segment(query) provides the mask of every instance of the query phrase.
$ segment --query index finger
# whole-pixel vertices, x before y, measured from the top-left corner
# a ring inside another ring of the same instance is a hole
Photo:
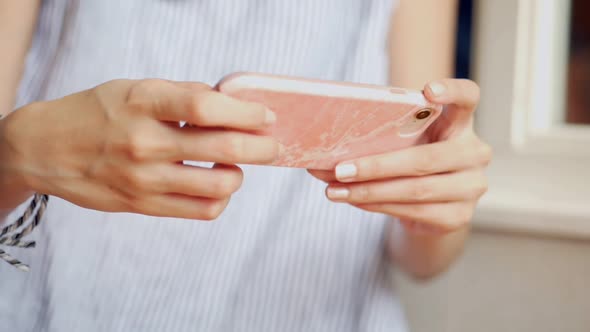
[[[132,88],[129,94],[129,102],[145,105],[154,118],[163,121],[185,122],[202,127],[221,127],[242,130],[258,130],[273,124],[276,120],[274,113],[261,104],[241,101],[225,95],[199,84],[197,89],[192,83],[184,82],[175,83],[163,80],[146,80],[140,82]]]
[[[476,107],[480,99],[480,90],[478,85],[473,81],[466,79],[441,79],[427,84],[424,90],[424,93],[427,99],[435,103],[444,104],[451,104],[463,108],[472,110]]]
[[[432,102],[446,105],[450,105],[445,115],[447,121],[457,128],[465,128],[473,125],[473,114],[480,98],[480,90],[477,84],[471,80],[463,79],[445,79],[431,82],[425,87],[424,92],[425,96]]]

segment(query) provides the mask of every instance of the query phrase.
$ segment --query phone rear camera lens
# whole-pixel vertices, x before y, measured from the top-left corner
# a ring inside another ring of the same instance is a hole
[[[422,120],[429,117],[431,114],[431,110],[427,109],[425,109],[420,111],[415,114],[415,118],[419,120]]]

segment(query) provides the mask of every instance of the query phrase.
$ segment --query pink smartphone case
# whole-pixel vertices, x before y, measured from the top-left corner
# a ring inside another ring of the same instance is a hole
[[[357,96],[339,97],[301,93],[292,91],[283,91],[256,86],[249,86],[234,80],[241,75],[263,75],[261,74],[232,74],[221,81],[216,88],[221,92],[241,100],[261,103],[276,113],[277,122],[271,127],[259,133],[273,135],[284,147],[280,157],[271,165],[312,169],[331,170],[340,162],[360,157],[388,152],[424,143],[423,132],[441,113],[442,106],[424,102],[424,104],[394,102],[390,100],[371,100],[358,98]],[[422,123],[420,128],[410,136],[400,135],[400,131],[414,117],[415,113],[424,108],[430,108],[433,112],[428,121]],[[386,89],[391,93],[399,93],[404,90],[376,86],[341,83],[285,77],[279,77],[283,79],[296,80],[304,84],[308,82],[317,82],[375,89]]]

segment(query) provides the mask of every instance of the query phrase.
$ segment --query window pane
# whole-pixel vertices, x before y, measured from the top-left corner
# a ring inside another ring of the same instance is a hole
[[[567,114],[566,121],[569,123],[586,124],[590,124],[590,1],[586,0],[572,0],[572,16],[570,38],[570,46],[567,91]]]

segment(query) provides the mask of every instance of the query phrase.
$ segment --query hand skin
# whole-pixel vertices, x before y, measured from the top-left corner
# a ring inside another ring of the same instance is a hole
[[[380,155],[366,157],[341,163],[336,167],[335,172],[325,171],[309,171],[313,175],[329,184],[326,190],[327,197],[335,202],[345,202],[367,211],[383,213],[403,221],[401,225],[394,223],[391,228],[388,246],[390,257],[411,274],[420,278],[430,277],[445,269],[461,250],[477,202],[487,189],[487,183],[484,171],[491,158],[491,148],[477,137],[473,129],[473,113],[479,100],[479,89],[474,82],[466,80],[445,79],[430,83],[425,88],[425,95],[430,101],[446,105],[446,111],[425,133],[430,143]]]
[[[0,208],[6,211],[12,209],[34,191],[60,197],[82,207],[111,212],[130,212],[159,216],[209,220],[217,218],[226,206],[230,197],[241,185],[242,173],[235,163],[270,163],[278,156],[279,146],[274,138],[248,133],[273,124],[276,116],[262,105],[239,101],[214,91],[206,84],[153,80],[117,80],[53,101],[30,104],[10,114],[0,122]],[[211,161],[217,164],[211,169],[181,164],[183,160]],[[185,121],[196,126],[179,128],[179,121]]]

